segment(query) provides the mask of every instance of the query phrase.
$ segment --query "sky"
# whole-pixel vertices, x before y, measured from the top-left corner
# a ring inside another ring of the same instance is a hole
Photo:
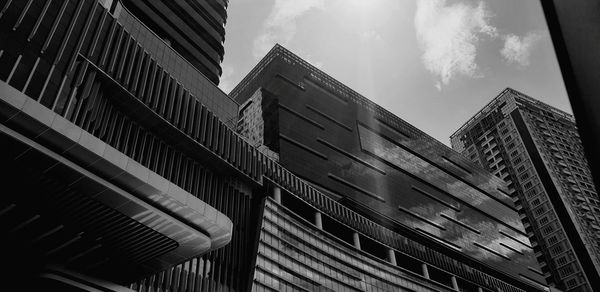
[[[445,144],[449,146],[449,136],[506,87],[510,87],[567,112],[572,113],[539,1],[531,0],[474,1],[470,0],[233,0],[229,2],[226,30],[225,51],[220,88],[228,93],[277,42],[334,78]]]

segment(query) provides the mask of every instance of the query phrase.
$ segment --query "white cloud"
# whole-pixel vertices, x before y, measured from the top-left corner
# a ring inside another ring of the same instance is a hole
[[[231,90],[232,90],[234,85],[231,79],[232,75],[233,77],[234,70],[231,66],[223,65],[222,71],[223,70],[218,87],[222,90],[227,93]]]
[[[530,63],[530,58],[532,50],[534,46],[542,37],[541,33],[535,32],[531,32],[522,38],[513,34],[506,35],[504,38],[504,46],[500,52],[505,59],[509,64],[516,64],[522,67],[527,67]]]
[[[256,58],[261,58],[273,47],[275,43],[280,43],[285,44],[292,40],[296,32],[296,20],[312,9],[324,9],[324,0],[275,0],[274,5],[269,15],[263,25],[263,31],[254,41],[253,53]]]
[[[426,69],[433,73],[438,79],[436,83],[436,88],[441,89],[441,85],[447,85],[451,79],[458,75],[462,75],[473,78],[482,76],[475,61],[477,54],[477,46],[482,36],[494,38],[498,35],[495,27],[489,24],[490,13],[482,1],[476,6],[460,3],[447,5],[446,0],[418,0],[414,23],[418,42],[423,52],[422,59]]]

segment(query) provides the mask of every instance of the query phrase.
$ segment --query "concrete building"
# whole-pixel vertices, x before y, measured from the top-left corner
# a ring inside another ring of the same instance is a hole
[[[543,103],[508,87],[451,136],[452,147],[470,160],[489,170],[509,184],[511,195],[516,204],[547,281],[566,291],[593,291],[600,283],[600,203],[578,134],[573,116]]]

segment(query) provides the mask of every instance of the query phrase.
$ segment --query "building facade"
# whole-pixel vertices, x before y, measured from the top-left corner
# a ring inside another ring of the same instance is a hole
[[[83,0],[79,1],[0,1],[0,136],[3,195],[0,201],[0,221],[2,225],[2,281],[8,286],[27,291],[38,289],[64,291],[126,291],[125,287],[155,273],[174,275],[182,261],[202,273],[195,285],[207,291],[219,286],[243,292],[249,268],[252,256],[242,252],[241,246],[254,239],[252,190],[262,185],[262,177],[255,168],[248,168],[250,148],[238,146],[242,141],[229,127],[237,121],[237,104],[217,88],[214,76],[210,77],[176,45],[181,40],[177,37],[168,42],[161,38],[127,8],[132,2]],[[226,1],[186,1],[197,9],[214,9],[224,22]],[[157,22],[175,20],[166,15],[164,19],[152,18]],[[184,3],[169,4],[173,10]]]
[[[158,36],[213,83],[218,84],[222,72],[221,65],[224,53],[225,26],[227,15],[226,11],[228,4],[228,0],[201,0],[179,1],[118,0],[102,0],[113,7],[117,15],[124,5],[127,14],[131,14]],[[123,22],[126,28],[130,25],[135,25],[136,21],[128,22]],[[119,18],[132,16],[124,15]]]
[[[226,1],[181,1],[159,4],[154,1],[69,1],[0,1],[0,146],[1,180],[4,190],[0,203],[1,249],[3,260],[0,276],[7,287],[69,291],[207,291],[290,290],[473,291],[546,291],[531,255],[531,247],[518,220],[502,181],[473,166],[453,152],[278,46],[260,64],[285,69],[272,78],[254,69],[240,93],[261,96],[261,114],[246,114],[238,124],[238,104],[217,88],[214,75],[197,64],[210,54],[196,38],[200,37],[214,49],[215,25],[224,21]],[[319,108],[285,102],[272,104],[272,99],[308,86],[304,82],[312,82],[310,92],[329,102],[346,103],[351,112],[328,113]],[[306,146],[308,140],[317,137],[292,123],[292,117],[332,134]],[[351,140],[362,145],[359,151],[342,149]],[[390,179],[377,180],[373,174],[390,175]],[[198,16],[222,17],[214,22]],[[235,129],[238,125],[246,131],[242,136]],[[259,89],[258,79],[269,83]],[[300,110],[314,112],[312,119]]]
[[[534,252],[503,181],[465,159],[460,155],[314,67],[277,44],[240,83],[230,94],[240,105],[238,131],[257,147],[263,147],[275,153],[279,163],[308,186],[308,200],[303,200],[303,196],[284,191],[278,192],[264,203],[253,288],[257,291],[277,291],[290,286],[293,290],[404,291],[458,290],[463,291],[532,291],[548,289],[534,257]]]
[[[573,116],[543,103],[508,87],[451,136],[452,147],[470,160],[479,164],[507,182],[547,281],[566,291],[592,291],[599,285],[600,227],[600,202],[583,151]]]

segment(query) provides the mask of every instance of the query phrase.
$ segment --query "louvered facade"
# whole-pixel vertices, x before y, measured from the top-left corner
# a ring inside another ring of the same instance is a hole
[[[237,117],[237,104],[220,91],[204,74],[143,24],[109,1],[7,1],[0,1],[0,104],[3,185],[7,195],[1,199],[0,216],[5,231],[2,249],[6,259],[2,275],[5,281],[21,284],[23,290],[44,287],[64,288],[73,283],[83,291],[99,286],[109,289],[115,284],[126,285],[191,259],[208,263],[213,272],[202,277],[207,289],[216,285],[226,285],[237,290],[239,285],[224,278],[247,273],[250,255],[241,254],[240,245],[254,238],[251,225],[252,187],[260,185],[261,178],[250,148],[228,127]]]

